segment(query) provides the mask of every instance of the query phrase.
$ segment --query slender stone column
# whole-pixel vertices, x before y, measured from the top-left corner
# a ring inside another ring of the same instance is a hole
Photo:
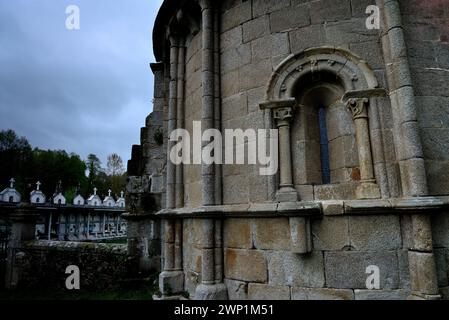
[[[217,78],[217,59],[219,58],[214,47],[219,44],[216,38],[218,35],[218,29],[216,9],[212,6],[218,2],[209,0],[200,0],[199,2],[202,9],[202,86],[203,90],[202,99],[202,130],[214,129],[215,125],[219,124],[218,117],[214,112],[219,111],[219,101],[217,101],[217,95],[219,95],[219,87],[216,82]],[[227,290],[223,282],[216,279],[216,228],[214,219],[206,219],[202,220],[203,226],[204,242],[202,245],[202,283],[196,288],[195,299],[200,300],[220,300],[227,299]],[[221,201],[221,194],[217,194],[217,175],[221,174],[215,165],[202,164],[202,202],[203,206],[213,206],[217,204],[217,201]],[[209,144],[209,142],[203,142],[203,146]]]
[[[185,45],[185,39],[181,39],[179,42],[178,56],[177,79],[177,128],[182,130],[185,126],[184,106],[185,94],[185,54],[186,50]],[[176,207],[181,209],[184,205],[184,168],[183,164],[179,164],[181,165],[176,165]]]
[[[168,136],[176,129],[177,123],[177,98],[178,94],[177,89],[178,67],[179,45],[179,41],[177,36],[172,35],[169,37],[170,41],[170,85],[169,90],[168,125]],[[176,177],[176,166],[170,159],[170,152],[176,142],[168,140],[167,161],[167,188],[166,209],[172,209],[176,207],[175,193]]]
[[[220,10],[217,8],[215,8],[214,13],[215,14],[214,21],[214,26],[215,30],[214,35],[214,72],[215,76],[214,89],[214,93],[215,97],[214,102],[214,109],[215,129],[220,130],[220,132],[222,128],[221,123],[221,82],[220,59]],[[218,164],[215,164],[215,204],[218,205],[222,204],[223,200],[222,185],[222,179],[223,171],[222,165]]]
[[[172,220],[165,219],[163,220],[164,236],[164,260],[163,271],[159,277],[159,288],[164,298],[181,293],[184,289],[184,275],[182,271],[182,263],[180,251],[182,245],[181,240],[176,236],[182,233],[178,230],[182,225]]]
[[[298,195],[293,185],[292,164],[290,133],[290,124],[293,119],[293,112],[296,106],[296,101],[293,97],[292,99],[277,101],[272,101],[264,102],[260,104],[261,109],[271,109],[272,111],[275,124],[279,131],[279,163],[280,177],[279,188],[276,194],[276,202],[293,202],[298,201]]]
[[[181,245],[178,243],[178,250],[175,249],[176,243],[179,242],[179,238],[182,233],[178,225],[178,229],[173,219],[166,219],[162,221],[164,232],[164,260],[163,271],[159,277],[159,287],[164,299],[171,295],[175,295],[182,292],[184,288],[184,278],[182,270],[182,261],[180,268],[179,264],[182,258]],[[170,45],[170,74],[169,97],[168,124],[168,134],[174,131],[180,123],[178,123],[178,108],[183,114],[183,103],[180,98],[184,99],[184,85],[177,80],[183,77],[184,70],[178,70],[185,54],[185,50],[180,48],[179,36],[174,34],[169,35]],[[181,192],[180,183],[183,177],[181,167],[177,171],[177,167],[170,159],[170,152],[175,143],[169,140],[167,154],[167,186],[166,209],[173,209],[182,204],[177,197]]]
[[[214,96],[215,86],[214,63],[214,12],[211,0],[201,0],[200,3],[202,10],[202,91],[202,127],[203,131],[214,128]],[[212,164],[202,164],[202,204],[205,206],[210,206],[215,205],[215,166]],[[209,144],[209,142],[203,142],[203,146]]]
[[[370,138],[369,133],[368,112],[367,107],[369,103],[369,98],[353,98],[348,101],[347,106],[353,117],[355,125],[357,146],[358,150],[359,164],[361,176],[361,184],[356,191],[356,195],[358,199],[377,199],[381,197],[379,188],[376,182],[372,158]]]

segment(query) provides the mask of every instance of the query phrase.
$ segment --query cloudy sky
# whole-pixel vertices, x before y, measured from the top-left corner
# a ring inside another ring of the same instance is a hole
[[[89,153],[97,154],[105,166],[107,155],[115,152],[121,156],[125,163],[130,157],[132,144],[138,144],[140,128],[144,125],[145,118],[152,109],[153,79],[148,63],[154,62],[151,39],[152,26],[162,0],[0,0],[0,129],[14,129],[18,135],[27,137],[32,146],[44,149],[61,149],[79,154],[84,160]],[[80,10],[80,30],[67,30],[66,25],[66,8],[70,5],[77,5]]]

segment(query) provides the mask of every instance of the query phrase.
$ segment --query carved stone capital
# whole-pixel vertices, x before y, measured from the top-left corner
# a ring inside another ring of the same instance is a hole
[[[362,118],[368,118],[368,114],[367,109],[369,103],[369,99],[367,98],[352,98],[348,100],[347,105],[348,110],[350,111],[352,115],[354,120]]]
[[[293,108],[291,107],[283,107],[279,108],[273,109],[273,116],[277,123],[277,126],[283,126],[287,125],[292,121],[293,117]]]

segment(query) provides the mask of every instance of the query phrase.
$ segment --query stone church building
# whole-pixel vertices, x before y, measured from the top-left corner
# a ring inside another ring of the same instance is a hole
[[[141,269],[159,269],[161,299],[173,299],[184,296],[194,299],[439,299],[449,297],[449,0],[165,0],[157,17],[153,33],[154,52],[157,62],[151,65],[155,80],[154,107],[141,131],[141,145],[134,146],[128,166],[128,227],[130,251],[139,256]],[[202,130],[251,129],[278,129],[279,170],[273,175],[260,175],[260,164],[176,164],[170,161],[170,151],[176,143],[168,138],[175,129],[186,129],[193,137],[194,121],[200,122]]]

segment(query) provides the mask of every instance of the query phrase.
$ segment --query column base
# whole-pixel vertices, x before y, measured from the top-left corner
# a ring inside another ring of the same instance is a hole
[[[360,186],[357,187],[356,192],[356,198],[360,200],[375,199],[380,199],[381,197],[380,189],[378,185],[374,183],[364,183],[362,182]]]
[[[283,187],[277,191],[276,196],[276,201],[279,202],[297,202],[299,199],[297,192],[293,187]]]
[[[210,285],[200,284],[196,289],[195,296],[195,300],[228,300],[228,298],[227,289],[224,283],[221,283],[217,284]]]
[[[163,297],[176,295],[184,291],[184,273],[181,271],[163,271],[159,276],[159,289],[163,296]]]

